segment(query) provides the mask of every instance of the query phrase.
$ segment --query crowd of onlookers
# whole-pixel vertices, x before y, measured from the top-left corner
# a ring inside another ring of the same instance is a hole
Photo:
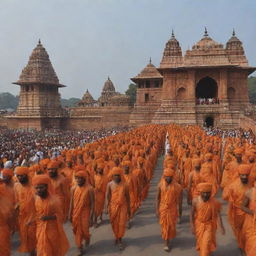
[[[198,105],[207,105],[218,104],[220,103],[218,98],[197,98],[196,103]]]
[[[217,127],[204,127],[204,129],[207,135],[217,136],[215,135],[217,135],[223,138],[229,137],[238,138],[243,138],[251,141],[255,141],[255,136],[252,130],[245,130],[241,128],[239,129],[230,129],[224,130]]]
[[[13,130],[5,128],[0,128],[0,168],[7,167],[5,168],[22,165],[28,165],[31,163],[35,163],[47,156],[54,158],[58,156],[63,149],[71,149],[95,141],[95,140],[129,130],[129,127],[117,127],[111,129],[89,130],[74,131],[52,130],[39,131],[33,130]],[[3,166],[3,158],[5,161],[5,166]]]

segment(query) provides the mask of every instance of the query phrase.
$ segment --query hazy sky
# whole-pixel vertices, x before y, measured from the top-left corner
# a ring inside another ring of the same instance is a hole
[[[165,44],[170,37],[172,27],[184,51],[202,38],[205,25],[208,29],[209,35],[215,40],[224,44],[230,38],[233,28],[235,28],[237,36],[243,43],[250,65],[256,66],[256,0],[250,0],[0,0],[0,92],[8,91],[15,94],[19,93],[19,87],[10,83],[17,80],[39,38],[49,54],[52,63],[61,83],[68,87],[60,90],[63,98],[82,97],[87,88],[95,98],[99,97],[103,84],[109,75],[117,90],[123,92],[127,89],[131,78],[141,71],[152,56],[152,61],[157,67],[161,59]]]

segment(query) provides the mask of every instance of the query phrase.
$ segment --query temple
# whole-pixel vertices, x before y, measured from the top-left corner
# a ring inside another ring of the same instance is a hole
[[[167,123],[192,124],[215,126],[226,128],[239,127],[240,118],[244,111],[251,108],[249,103],[247,83],[248,75],[255,71],[255,68],[249,66],[244,51],[242,43],[236,36],[234,30],[231,38],[227,42],[225,47],[221,44],[213,40],[205,28],[204,37],[183,55],[180,45],[173,32],[169,41],[166,43],[161,62],[159,67],[157,68],[150,62],[139,74],[132,79],[137,85],[137,100],[131,115],[130,123],[134,125],[144,124],[149,122],[167,124]]]
[[[95,100],[87,89],[84,95],[75,107],[65,109],[61,108],[59,89],[65,87],[59,81],[50,61],[47,53],[40,41],[30,56],[27,66],[23,69],[18,81],[14,83],[20,86],[20,99],[16,114],[8,117],[8,127],[13,128],[31,128],[41,130],[51,128],[74,129],[82,129],[120,126],[137,126],[149,123],[158,123],[162,124],[177,123],[184,125],[195,124],[209,126],[217,126],[223,128],[230,128],[242,126],[255,126],[255,114],[254,107],[249,103],[247,83],[248,76],[256,70],[254,67],[250,67],[244,51],[242,42],[238,39],[234,31],[225,46],[213,40],[205,29],[203,37],[183,54],[180,44],[173,32],[164,49],[162,59],[158,67],[154,66],[151,60],[141,72],[131,79],[137,86],[137,92],[136,103],[132,107],[129,96],[117,92],[109,76],[104,84],[99,98]]]

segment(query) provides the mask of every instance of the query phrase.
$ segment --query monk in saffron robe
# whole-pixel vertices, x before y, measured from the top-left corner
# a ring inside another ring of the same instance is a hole
[[[162,237],[165,242],[164,250],[169,252],[170,248],[170,239],[173,239],[176,235],[176,225],[178,217],[182,215],[182,189],[181,185],[176,182],[173,177],[174,175],[174,170],[170,169],[165,169],[163,173],[163,177],[160,182],[158,186],[158,191],[156,203],[156,215],[158,216],[162,231]]]
[[[69,185],[66,178],[61,174],[59,172],[59,162],[55,160],[53,160],[49,162],[47,166],[47,171],[49,176],[52,183],[52,186],[54,190],[54,193],[59,197],[61,205],[61,209],[63,210],[64,220],[65,221],[68,215],[68,210],[70,203],[70,192]]]
[[[127,185],[124,181],[122,175],[122,169],[118,167],[114,167],[111,172],[112,172],[113,181],[109,182],[107,186],[106,199],[106,210],[108,210],[113,232],[115,236],[116,242],[119,246],[119,249],[122,250],[124,249],[122,239],[125,233],[126,225],[131,213],[130,210],[130,203],[129,190]]]
[[[220,214],[220,204],[215,198],[211,197],[212,189],[212,183],[200,183],[198,186],[198,191],[200,192],[200,196],[192,200],[192,208],[190,216],[190,221],[191,225],[192,233],[194,233],[196,237],[196,248],[200,256],[210,256],[212,252],[216,250],[216,238],[217,222],[220,227],[223,235],[225,232]]]
[[[29,175],[29,171],[28,167],[15,167],[15,171],[18,181],[14,186],[16,204],[15,208],[18,212],[18,222],[20,239],[20,243],[19,252],[25,253],[30,253],[30,255],[35,255],[36,243],[36,237],[35,232],[36,234],[35,211],[34,202],[33,189]]]
[[[128,228],[130,228],[130,221],[133,217],[135,213],[136,209],[136,199],[138,196],[138,182],[131,170],[130,171],[131,163],[130,161],[123,161],[122,164],[124,171],[124,176],[123,176],[125,181],[128,186],[129,191],[130,201],[131,215],[129,221]]]
[[[237,178],[238,178],[238,174],[237,170],[238,166],[242,164],[242,156],[243,152],[241,149],[237,149],[233,151],[235,152],[234,153],[235,159],[230,162],[226,165],[224,170],[223,173],[221,184],[222,189],[223,188],[228,185],[232,182]]]
[[[188,188],[187,201],[188,204],[191,205],[192,201],[194,198],[199,196],[200,194],[198,190],[197,191],[197,186],[198,184],[203,182],[203,179],[200,172],[201,168],[201,160],[198,158],[194,159],[193,158],[192,163],[193,171],[190,173],[189,178]]]
[[[214,165],[212,160],[213,156],[211,153],[206,153],[205,156],[205,161],[201,166],[201,168],[200,173],[203,180],[207,183],[211,183],[212,185],[212,189],[211,193],[213,197],[217,192],[218,190],[218,185],[216,177],[216,170],[214,170]]]
[[[243,232],[245,243],[245,248],[246,256],[255,256],[256,248],[256,181],[255,179],[254,186],[254,187],[250,189],[246,192],[241,206],[243,211],[246,213],[245,219],[243,227]]]
[[[250,152],[248,155],[248,163],[250,164],[251,168],[251,170],[249,176],[249,183],[252,187],[254,183],[254,181],[256,178],[256,165],[255,158],[256,158],[254,153]]]
[[[5,185],[0,183],[0,255],[3,256],[8,256],[12,255],[10,253],[11,242],[10,240],[11,234],[10,225],[9,223],[10,221],[9,216],[10,218],[12,212],[11,209],[11,203],[5,197]]]
[[[15,211],[14,206],[15,208],[15,197],[14,186],[13,177],[14,173],[13,170],[9,169],[3,169],[2,172],[3,183],[4,189],[4,197],[7,198],[11,205],[10,220],[11,218],[10,227],[12,233],[13,233],[17,227]]]
[[[85,247],[88,247],[90,243],[90,237],[89,228],[93,222],[94,206],[94,194],[93,187],[89,184],[88,179],[86,172],[82,171],[75,172],[75,178],[77,186],[73,187],[71,193],[71,198],[70,213],[69,215],[72,222],[73,230],[75,237],[75,241],[79,251],[79,256],[84,255],[85,251],[84,250],[83,242],[85,239]]]
[[[63,213],[59,199],[59,197],[55,195],[50,179],[48,175],[38,175],[33,178],[33,185],[35,189],[35,198],[36,220],[37,228],[36,232],[37,242],[37,256],[65,256],[69,248],[69,244],[63,228],[63,220],[64,218]]]
[[[106,189],[108,181],[107,177],[104,173],[104,165],[102,164],[97,164],[96,174],[94,176],[95,188],[94,192],[95,194],[95,200],[94,219],[94,226],[97,227],[98,227],[98,218],[100,218],[100,224],[102,221],[102,216],[104,208],[104,205],[106,193]]]
[[[244,235],[242,232],[242,230],[246,214],[241,208],[241,205],[245,194],[250,188],[249,181],[248,177],[250,173],[250,165],[243,164],[238,167],[239,178],[238,178],[228,186],[226,186],[223,192],[223,199],[229,201],[228,216],[229,222],[233,230],[235,236],[238,242],[238,245],[241,251],[242,254],[244,250]]]

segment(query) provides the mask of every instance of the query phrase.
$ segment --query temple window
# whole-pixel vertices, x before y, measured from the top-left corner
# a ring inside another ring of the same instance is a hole
[[[155,81],[154,83],[154,87],[157,88],[159,88],[159,81]]]
[[[146,80],[146,88],[150,88],[150,81],[148,80]]]

